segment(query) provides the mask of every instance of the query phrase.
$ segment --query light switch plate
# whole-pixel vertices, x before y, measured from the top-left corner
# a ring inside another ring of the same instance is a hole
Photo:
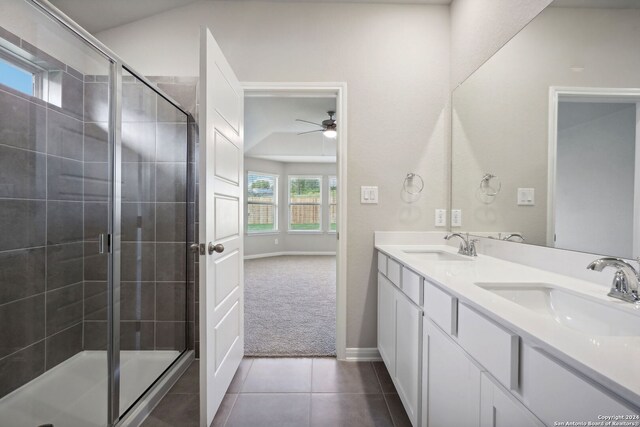
[[[535,205],[535,188],[518,188],[517,193],[517,205],[522,206],[531,206]]]
[[[452,209],[451,214],[451,226],[454,227],[461,227],[462,225],[462,211],[459,209]]]
[[[447,223],[446,216],[447,209],[435,209],[435,226],[438,227],[445,227]]]
[[[378,186],[361,186],[361,204],[378,204]]]

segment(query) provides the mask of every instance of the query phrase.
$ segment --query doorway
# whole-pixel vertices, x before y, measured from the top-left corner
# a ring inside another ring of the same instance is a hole
[[[611,253],[622,257],[637,256],[640,250],[639,229],[636,219],[640,201],[640,171],[637,166],[640,153],[638,126],[640,93],[633,89],[579,88],[552,88],[550,105],[549,166],[549,201],[548,240],[554,247],[592,253]],[[604,250],[601,243],[610,235],[620,236]],[[611,209],[615,206],[616,221],[610,221]]]
[[[334,356],[345,358],[345,295],[346,267],[343,259],[346,252],[346,213],[344,208],[346,196],[346,155],[345,86],[340,84],[245,84],[245,237],[245,354],[253,356]],[[337,124],[338,132],[334,137],[321,126],[333,118]]]

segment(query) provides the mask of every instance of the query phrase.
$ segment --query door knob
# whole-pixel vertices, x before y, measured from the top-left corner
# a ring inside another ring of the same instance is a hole
[[[199,244],[195,243],[194,243],[190,245],[190,251],[194,253],[198,253],[199,251]]]
[[[223,245],[222,244],[218,244],[214,245],[211,241],[208,246],[208,250],[209,254],[213,254],[214,250],[217,253],[222,253],[224,250],[225,249]]]

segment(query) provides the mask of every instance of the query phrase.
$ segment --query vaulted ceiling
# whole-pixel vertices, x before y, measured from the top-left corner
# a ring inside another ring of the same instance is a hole
[[[91,33],[95,33],[139,20],[175,8],[194,3],[199,0],[49,0],[58,8]],[[340,3],[344,2],[359,3],[386,3],[409,4],[450,4],[452,0],[296,0],[303,2],[327,2]],[[241,0],[224,0],[228,1],[243,1]],[[290,0],[274,0],[278,1],[292,1]]]

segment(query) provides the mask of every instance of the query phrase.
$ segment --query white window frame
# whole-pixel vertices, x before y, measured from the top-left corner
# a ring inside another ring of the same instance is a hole
[[[247,206],[246,235],[277,234],[279,233],[279,223],[278,219],[279,215],[278,209],[279,193],[279,175],[277,174],[267,172],[247,171],[247,184],[249,181],[249,177],[252,175],[264,176],[273,178],[274,182],[274,195],[272,203],[266,202],[250,202],[248,194],[248,184],[245,190],[247,197]],[[249,225],[248,215],[249,213],[249,205],[264,205],[273,206],[274,226],[272,230],[249,231]]]
[[[323,233],[323,216],[324,212],[323,201],[323,175],[288,175],[287,184],[287,197],[288,195],[287,204],[287,225],[288,233],[293,234],[316,234]],[[295,230],[291,228],[291,205],[304,205],[319,206],[320,210],[319,215],[319,230]],[[315,179],[319,181],[320,197],[320,203],[291,203],[291,183],[292,179]]]
[[[337,223],[338,217],[337,213],[338,197],[337,193],[338,191],[338,179],[337,175],[328,175],[327,178],[327,233],[332,234],[337,234]],[[336,230],[331,230],[331,207],[336,205]],[[335,203],[331,203],[331,187],[330,183],[332,178],[336,180],[336,196]]]
[[[45,97],[46,90],[46,86],[48,82],[48,72],[44,69],[25,59],[11,53],[8,50],[0,49],[0,58],[12,66],[32,75],[32,94],[28,94],[18,91],[25,95],[30,96],[48,101]],[[12,88],[14,90],[18,89]]]

